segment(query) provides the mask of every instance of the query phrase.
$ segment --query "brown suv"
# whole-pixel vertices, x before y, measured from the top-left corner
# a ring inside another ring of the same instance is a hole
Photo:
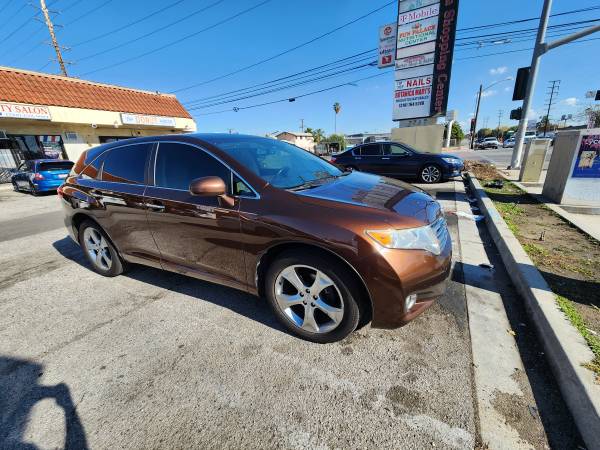
[[[72,237],[79,243],[95,271],[108,277],[121,274],[129,263],[138,263],[192,276],[266,297],[276,316],[289,331],[314,342],[330,342],[342,339],[358,327],[371,321],[373,327],[394,328],[407,323],[431,305],[444,291],[451,260],[451,242],[441,208],[432,197],[410,185],[384,177],[356,172],[343,172],[325,160],[285,142],[252,136],[221,134],[193,134],[139,138],[98,146],[84,153],[59,191],[66,215],[65,222]]]

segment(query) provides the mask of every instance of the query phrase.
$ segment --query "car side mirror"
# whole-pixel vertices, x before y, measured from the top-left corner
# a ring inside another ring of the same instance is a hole
[[[226,186],[223,180],[219,177],[213,176],[199,178],[194,180],[190,183],[189,190],[192,195],[204,197],[216,197],[221,196],[226,194]]]
[[[189,191],[192,195],[202,197],[218,197],[220,202],[229,207],[233,207],[235,203],[235,199],[227,195],[225,182],[220,177],[214,176],[209,176],[196,179],[191,182],[189,187]]]

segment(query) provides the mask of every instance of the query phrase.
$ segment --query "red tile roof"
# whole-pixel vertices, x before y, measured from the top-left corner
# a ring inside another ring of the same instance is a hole
[[[192,118],[174,95],[154,93],[111,85],[96,83],[78,79],[27,71],[4,67],[0,67],[0,101],[101,110],[173,117]]]

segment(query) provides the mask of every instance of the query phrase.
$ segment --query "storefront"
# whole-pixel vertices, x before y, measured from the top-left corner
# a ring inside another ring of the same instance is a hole
[[[100,144],[133,137],[173,133],[196,132],[196,124],[189,114],[174,96],[103,84],[65,77],[0,67],[0,183],[3,175],[14,170],[22,160],[56,158],[75,160],[87,149]]]

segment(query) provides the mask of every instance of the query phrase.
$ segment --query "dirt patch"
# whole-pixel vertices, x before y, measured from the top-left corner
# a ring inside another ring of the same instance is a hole
[[[484,188],[511,230],[542,274],[554,293],[570,302],[575,311],[575,315],[559,301],[561,308],[586,339],[596,355],[595,370],[600,375],[600,347],[593,348],[600,343],[600,243],[566,221],[513,184],[502,179],[493,166],[479,163],[471,166],[473,172],[481,181]],[[572,316],[580,316],[582,324],[575,323],[577,318]]]
[[[545,449],[549,448],[545,436],[544,430],[541,424],[537,408],[534,403],[529,403],[525,396],[503,393],[497,393],[492,402],[493,407],[502,414],[508,424],[516,430],[521,440],[531,445],[536,449]],[[526,390],[527,382],[526,376],[524,372],[516,369],[511,378],[516,381],[523,392]]]
[[[414,412],[419,410],[424,401],[422,397],[418,392],[412,391],[402,386],[396,385],[389,389],[386,394],[386,398],[391,401],[395,408],[398,407],[399,410],[406,411],[410,411]]]

